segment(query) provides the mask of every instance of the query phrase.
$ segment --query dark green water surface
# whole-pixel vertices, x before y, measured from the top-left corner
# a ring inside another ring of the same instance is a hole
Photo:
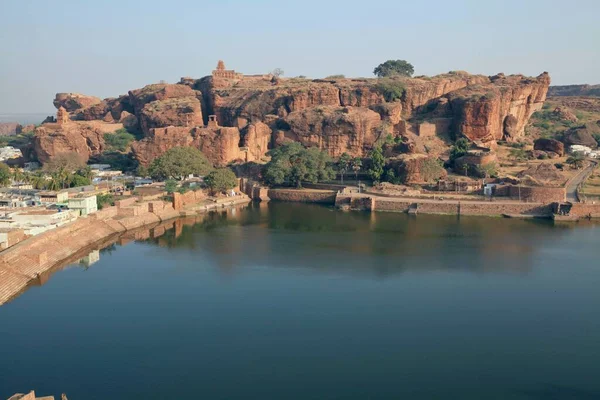
[[[122,245],[118,243],[100,252],[100,260],[87,268],[81,263],[57,272],[41,287],[33,287],[0,309],[0,399],[34,388],[39,395],[66,393],[71,400],[124,399],[600,399],[600,226],[582,224],[555,226],[548,222],[374,213],[342,212],[311,205],[272,203],[207,216],[195,223],[167,230],[162,236]]]

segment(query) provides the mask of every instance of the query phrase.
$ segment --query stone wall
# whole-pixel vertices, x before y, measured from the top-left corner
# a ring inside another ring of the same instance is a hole
[[[562,202],[566,200],[566,189],[563,187],[558,188],[526,186],[508,186],[508,195],[513,199],[520,199],[521,201],[547,203],[558,202]]]
[[[326,190],[298,189],[268,189],[268,197],[272,200],[277,201],[300,202],[313,203],[328,204],[335,205],[336,191]]]
[[[428,214],[471,215],[478,216],[501,216],[505,214],[520,215],[550,216],[552,212],[552,205],[549,203],[545,204],[539,203],[488,202],[454,202],[442,201],[438,202],[428,201],[395,200],[383,198],[375,198],[373,209],[377,211],[408,212],[409,208],[416,208],[417,213]],[[354,208],[354,201],[351,206]]]
[[[600,218],[600,204],[592,204],[578,203],[574,203],[571,208],[569,214],[576,217],[583,218],[589,217],[594,218]]]
[[[198,203],[207,198],[206,194],[203,191],[199,190],[197,191],[189,191],[182,194],[177,192],[173,193],[173,208],[176,210],[182,210],[185,206]]]

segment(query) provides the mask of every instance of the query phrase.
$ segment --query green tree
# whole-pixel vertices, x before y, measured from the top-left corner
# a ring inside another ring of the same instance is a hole
[[[351,160],[351,167],[355,174],[355,180],[358,180],[357,177],[359,171],[361,170],[362,166],[362,160],[358,157],[356,157]]]
[[[343,185],[343,181],[345,173],[347,173],[350,168],[352,159],[350,155],[344,152],[339,158],[336,164],[337,169],[339,172],[341,176],[341,182]]]
[[[11,171],[9,167],[5,164],[4,163],[0,163],[0,186],[7,186],[10,184],[11,180]]]
[[[97,195],[97,203],[98,209],[102,209],[106,206],[110,206],[114,205],[114,198],[112,194],[101,194]]]
[[[576,152],[571,155],[571,156],[567,158],[566,163],[572,167],[573,168],[579,169],[583,167],[583,163],[585,159],[585,155],[580,152]]]
[[[177,181],[173,179],[169,179],[165,181],[165,189],[169,194],[174,193],[177,189]]]
[[[267,183],[278,185],[285,184],[300,187],[303,181],[314,183],[321,181],[334,179],[335,175],[329,156],[326,153],[314,148],[305,149],[300,143],[295,142],[274,149],[269,152],[271,160],[265,167],[263,176]]]
[[[68,186],[71,187],[75,187],[86,186],[91,184],[91,179],[88,178],[84,176],[78,174],[74,174],[70,176],[69,175],[68,182],[69,180]]]
[[[512,148],[509,153],[510,157],[517,161],[525,161],[529,158],[528,157],[527,151],[521,148]]]
[[[236,176],[233,171],[229,168],[218,168],[209,173],[204,180],[206,184],[210,189],[213,194],[217,192],[225,191],[233,188],[238,185],[238,181]]]
[[[380,182],[381,178],[384,171],[385,159],[381,147],[376,147],[370,152],[371,166],[368,171],[371,178],[374,182]]]
[[[460,157],[464,156],[468,152],[470,145],[469,140],[465,138],[461,138],[457,140],[456,141],[454,145],[451,149],[450,156],[450,161],[453,161]]]
[[[403,83],[399,81],[392,79],[381,79],[377,84],[376,89],[382,94],[384,98],[387,102],[391,102],[400,101],[405,91],[405,87]]]
[[[205,155],[198,149],[190,147],[175,147],[170,149],[162,155],[154,160],[150,166],[149,171],[150,175],[153,179],[162,180],[170,178],[177,179],[181,179],[191,174],[198,175],[206,175],[213,169]]]
[[[387,60],[387,61],[379,65],[375,68],[373,72],[376,76],[380,77],[401,76],[405,76],[409,77],[413,75],[414,71],[413,65],[408,62],[404,60]]]

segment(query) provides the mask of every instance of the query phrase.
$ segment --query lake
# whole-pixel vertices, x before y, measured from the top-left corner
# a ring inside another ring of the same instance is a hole
[[[39,396],[65,392],[70,399],[571,399],[600,399],[600,227],[592,224],[554,225],[548,221],[529,221],[492,218],[434,216],[381,213],[343,212],[320,206],[270,202],[180,222],[164,232],[151,232],[150,238],[126,243],[124,239],[54,274],[43,286],[33,287],[0,309],[0,400],[34,388]]]

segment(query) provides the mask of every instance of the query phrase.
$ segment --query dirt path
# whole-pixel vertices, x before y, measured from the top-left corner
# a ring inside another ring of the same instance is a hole
[[[596,162],[591,162],[588,166],[581,171],[570,180],[566,187],[567,197],[567,201],[574,202],[579,202],[579,199],[577,195],[577,190],[578,186],[582,183],[593,170],[597,164]]]

